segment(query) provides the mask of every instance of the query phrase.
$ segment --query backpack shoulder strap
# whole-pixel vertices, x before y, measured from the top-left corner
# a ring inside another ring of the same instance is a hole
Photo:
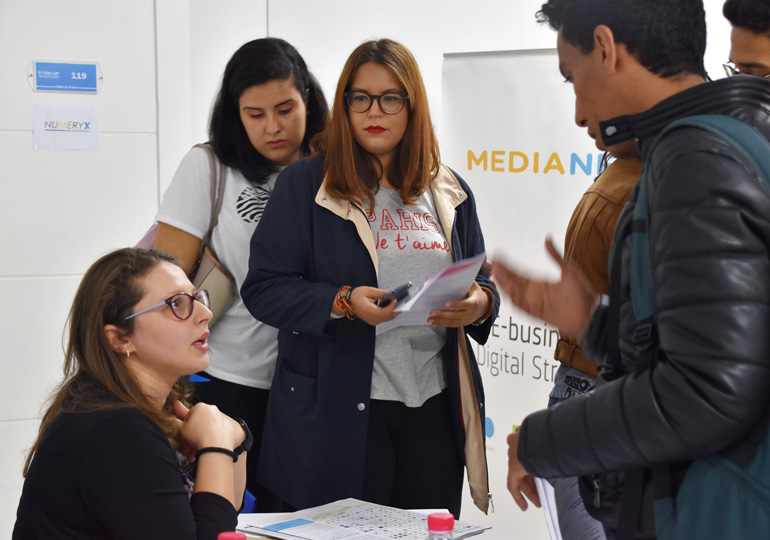
[[[655,288],[648,233],[649,223],[646,165],[640,179],[632,225],[631,256],[631,296],[634,313],[641,327],[648,326],[653,329],[656,315]],[[678,128],[688,126],[706,130],[720,137],[741,153],[762,179],[766,187],[770,190],[770,142],[755,128],[732,117],[724,115],[699,115],[681,119],[671,123],[660,133],[653,143],[653,148],[666,133]],[[726,450],[721,454],[739,464],[748,463],[765,437],[768,427],[768,421],[760,422],[746,441],[741,441]],[[638,370],[646,369],[654,360],[654,355],[644,350],[640,356],[641,361]],[[654,334],[650,333],[648,344],[650,349],[654,342]],[[644,333],[644,329],[636,333]]]
[[[656,317],[655,288],[649,241],[649,224],[647,164],[645,164],[639,182],[632,223],[631,258],[631,296],[634,313],[638,321],[654,322]],[[723,139],[740,152],[758,173],[762,178],[766,186],[770,189],[770,142],[753,127],[734,118],[724,115],[699,115],[680,119],[668,125],[652,142],[653,149],[665,135],[675,129],[688,126],[707,130]]]
[[[712,114],[714,115],[699,115],[679,120],[674,124],[689,125],[707,130],[722,138],[741,153],[762,178],[766,186],[770,189],[770,142],[755,128],[731,116]]]

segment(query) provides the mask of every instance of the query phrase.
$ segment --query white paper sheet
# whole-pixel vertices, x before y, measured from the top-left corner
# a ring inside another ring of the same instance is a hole
[[[429,325],[427,321],[431,311],[438,309],[444,309],[445,302],[462,299],[466,295],[479,271],[486,257],[485,252],[477,256],[459,261],[429,279],[417,292],[408,294],[409,296],[398,304],[395,311],[402,313],[394,319],[377,325],[375,333],[379,334],[399,326]]]
[[[535,483],[540,500],[546,523],[551,540],[562,540],[561,532],[559,527],[559,523],[553,486],[547,480],[540,478],[535,478]]]

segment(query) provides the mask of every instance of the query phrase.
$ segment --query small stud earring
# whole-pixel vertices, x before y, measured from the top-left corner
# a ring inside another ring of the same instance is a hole
[[[126,350],[126,353],[127,359],[130,359],[130,352],[127,348]]]

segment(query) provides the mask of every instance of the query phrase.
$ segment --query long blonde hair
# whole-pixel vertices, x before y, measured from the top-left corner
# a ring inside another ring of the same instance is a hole
[[[191,394],[191,387],[183,377],[176,381],[162,411],[155,409],[131,375],[121,356],[110,347],[104,332],[104,325],[113,324],[130,335],[133,330],[134,319],[124,320],[145,294],[142,278],[162,262],[177,264],[173,257],[151,250],[125,248],[103,256],[88,269],[77,291],[69,316],[69,337],[65,355],[63,380],[50,399],[50,404],[42,419],[37,438],[29,452],[23,470],[25,477],[40,442],[53,421],[60,413],[79,413],[118,408],[136,408],[157,422],[176,449],[179,445],[177,430],[173,421],[172,402],[177,399],[187,403]]]
[[[383,172],[378,161],[355,141],[350,128],[349,113],[344,94],[349,89],[358,67],[368,62],[374,62],[385,67],[404,88],[409,97],[407,103],[409,117],[407,127],[387,176],[390,183],[399,188],[404,202],[412,202],[425,191],[438,172],[440,159],[437,141],[431,121],[426,91],[417,63],[410,51],[400,43],[387,39],[364,42],[352,52],[341,73],[334,98],[333,113],[325,131],[320,134],[313,147],[321,153],[325,153],[325,174],[328,178],[327,189],[332,195],[354,202],[368,200],[371,208],[375,202],[372,193],[377,190]]]

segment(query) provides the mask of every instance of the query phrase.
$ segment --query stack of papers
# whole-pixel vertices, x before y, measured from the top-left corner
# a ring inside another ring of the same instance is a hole
[[[449,301],[455,301],[465,298],[479,271],[486,257],[485,252],[476,256],[456,262],[431,278],[415,293],[411,294],[397,304],[395,311],[401,314],[394,319],[377,325],[375,333],[379,334],[396,327],[403,326],[428,325],[427,320],[431,311],[445,309],[444,304]]]
[[[427,536],[427,515],[417,512],[398,509],[349,498],[317,507],[286,514],[243,514],[239,515],[237,531],[252,536],[264,536],[288,540],[376,540],[387,539],[410,540],[424,540]],[[478,534],[489,528],[456,521],[454,531],[454,538],[459,539]]]

